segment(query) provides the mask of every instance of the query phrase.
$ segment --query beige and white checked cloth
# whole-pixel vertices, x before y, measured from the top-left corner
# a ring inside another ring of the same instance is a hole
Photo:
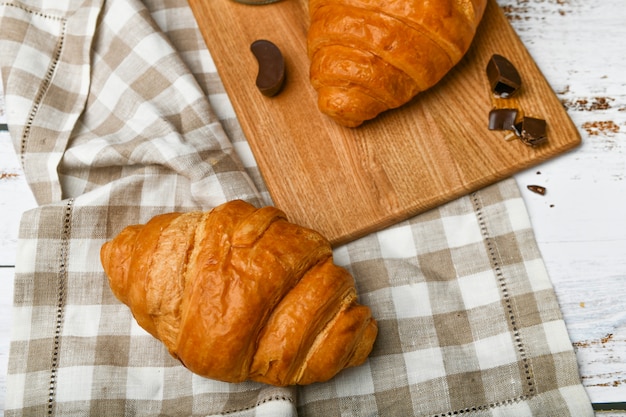
[[[16,264],[14,316],[9,364],[5,416],[316,416],[491,416],[592,416],[591,404],[581,384],[573,350],[515,181],[507,180],[399,224],[335,249],[336,261],[354,273],[361,302],[371,307],[381,329],[371,356],[363,366],[346,370],[329,382],[303,387],[277,388],[255,383],[229,384],[194,376],[169,356],[164,347],[135,324],[127,308],[114,299],[99,261],[99,247],[128,224],[142,222],[159,213],[177,210],[207,209],[237,197],[258,205],[271,203],[252,155],[185,0],[0,0],[0,66],[11,137],[39,206],[23,215]]]

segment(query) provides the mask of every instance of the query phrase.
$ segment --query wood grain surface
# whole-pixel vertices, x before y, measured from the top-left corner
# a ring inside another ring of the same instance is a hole
[[[334,244],[343,243],[449,201],[569,150],[580,143],[580,135],[554,93],[495,1],[490,0],[472,47],[466,56],[440,83],[400,109],[390,111],[358,128],[351,129],[339,126],[317,110],[315,93],[308,80],[309,62],[306,53],[306,32],[308,27],[307,0],[289,0],[263,7],[248,6],[229,1],[189,0],[190,4],[275,204],[286,212],[291,220],[322,232]],[[494,105],[484,69],[494,52],[507,57],[519,70],[524,84],[514,103],[527,115],[547,119],[549,143],[533,149],[520,141],[504,142],[504,132],[487,130],[488,114]],[[250,44],[257,39],[268,39],[280,47],[287,61],[287,82],[283,91],[274,98],[264,97],[255,87],[257,63],[250,51]]]
[[[515,175],[531,219],[536,238],[558,298],[565,321],[577,355],[583,384],[597,408],[615,408],[623,411],[597,411],[597,417],[626,417],[626,287],[626,126],[626,41],[625,11],[623,0],[605,0],[598,2],[582,0],[498,0],[498,4],[539,67],[582,136],[582,145],[569,152]],[[10,326],[14,264],[19,220],[23,212],[35,206],[7,132],[0,130],[0,266],[0,417],[3,413]],[[532,184],[544,185],[548,190],[544,197],[531,192],[525,187]],[[3,96],[0,90],[0,125],[5,124]]]

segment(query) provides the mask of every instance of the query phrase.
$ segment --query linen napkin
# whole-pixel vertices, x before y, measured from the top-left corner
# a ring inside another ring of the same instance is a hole
[[[237,197],[260,206],[272,202],[185,0],[27,0],[0,2],[0,65],[11,137],[39,206],[23,214],[16,265],[13,323],[5,415],[252,416],[590,416],[594,414],[580,381],[575,356],[522,199],[514,180],[506,180],[431,211],[335,249],[335,260],[354,274],[361,303],[370,306],[379,324],[379,336],[367,363],[344,371],[328,382],[302,387],[277,388],[256,383],[229,384],[195,376],[170,357],[162,345],[137,326],[127,308],[113,297],[99,262],[99,247],[128,224],[144,222],[158,213],[210,208]]]

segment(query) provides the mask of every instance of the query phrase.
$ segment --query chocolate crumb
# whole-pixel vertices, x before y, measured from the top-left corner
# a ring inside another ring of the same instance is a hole
[[[546,189],[545,187],[537,185],[528,185],[527,188],[531,191],[541,195],[545,195],[547,190]]]

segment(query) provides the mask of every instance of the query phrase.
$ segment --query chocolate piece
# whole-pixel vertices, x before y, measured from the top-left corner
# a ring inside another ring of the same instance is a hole
[[[276,95],[281,89],[284,83],[285,77],[285,62],[282,53],[276,45],[267,40],[257,40],[252,43],[250,48],[252,52],[257,60],[259,68],[256,80],[256,85],[263,95],[270,97]]]
[[[531,191],[541,195],[545,195],[546,193],[546,188],[542,186],[536,185],[528,185],[527,188]]]
[[[520,122],[514,125],[514,130],[518,137],[526,144],[530,146],[537,146],[547,141],[546,130],[546,121],[542,119],[530,117],[524,117]]]
[[[505,98],[511,96],[517,92],[521,86],[521,78],[516,68],[509,60],[502,56],[497,54],[493,54],[487,66],[486,70],[492,92],[501,97]]]
[[[518,114],[518,109],[508,109],[492,109],[489,114],[489,130],[513,130],[514,125]]]

